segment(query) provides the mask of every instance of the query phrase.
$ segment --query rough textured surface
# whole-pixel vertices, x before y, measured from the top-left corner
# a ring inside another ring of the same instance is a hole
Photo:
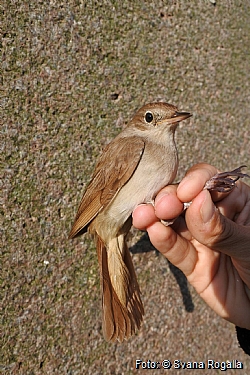
[[[249,374],[250,361],[238,347],[234,326],[218,318],[201,300],[186,282],[185,278],[160,255],[153,250],[146,237],[134,230],[131,239],[133,258],[141,287],[146,313],[144,325],[136,337],[123,344],[110,345],[102,340],[99,283],[96,254],[91,240],[87,237],[68,242],[67,236],[85,185],[88,181],[101,148],[115,136],[139,106],[147,102],[163,99],[193,113],[190,123],[181,123],[177,136],[180,158],[179,179],[183,176],[187,168],[199,161],[212,163],[222,170],[230,170],[247,163],[250,172],[249,129],[250,107],[250,1],[212,0],[124,1],[61,0],[29,1],[2,0],[1,5],[1,47],[2,51],[0,143],[1,147],[1,209],[0,370],[7,374],[121,374],[144,373],[135,369],[135,359],[160,361],[164,359],[188,361],[204,361],[211,359],[222,361],[237,359],[244,363],[244,370],[229,370],[231,374]],[[218,369],[207,373],[221,373]],[[151,369],[152,374],[162,372]]]

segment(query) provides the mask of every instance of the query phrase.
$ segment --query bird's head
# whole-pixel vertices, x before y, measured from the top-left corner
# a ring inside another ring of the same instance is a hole
[[[149,130],[153,128],[161,128],[161,130],[174,132],[179,122],[186,119],[192,115],[188,112],[180,112],[177,107],[171,104],[166,103],[162,102],[152,103],[147,104],[140,108],[134,116],[130,124],[134,126],[140,130],[145,131]]]

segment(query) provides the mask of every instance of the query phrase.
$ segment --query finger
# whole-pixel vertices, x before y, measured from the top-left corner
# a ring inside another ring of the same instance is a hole
[[[186,175],[180,183],[177,189],[177,197],[183,202],[189,202],[193,200],[196,196],[198,194],[202,191],[206,182],[218,172],[216,168],[208,164],[203,163],[201,164],[197,164],[190,169],[189,170]]]
[[[150,225],[154,222],[159,221],[158,219],[165,220],[170,220],[178,216],[182,213],[183,209],[183,204],[177,197],[176,193],[177,185],[169,185],[160,191],[156,197],[155,202],[155,208],[150,204],[144,204],[137,206],[132,215],[133,219],[133,225],[140,230],[144,230]]]
[[[186,212],[186,220],[187,226],[194,238],[211,249],[224,253],[245,264],[250,266],[250,254],[249,250],[250,236],[250,231],[248,227],[238,225],[220,213],[220,212],[215,206],[208,191],[204,190],[194,199],[192,204]]]
[[[170,227],[165,226],[160,222],[156,222],[147,228],[148,233],[151,243],[173,264],[180,269],[188,277],[193,271],[197,262],[198,258],[197,253],[191,242],[180,236]]]
[[[185,213],[184,213],[176,218],[171,226],[171,227],[177,234],[186,239],[190,241],[193,239],[193,238],[190,232],[187,227],[185,219]]]
[[[232,220],[241,225],[249,225],[250,221],[250,190],[248,185],[241,181],[237,181],[235,189],[231,193],[218,203],[216,205],[219,209],[222,214]]]
[[[177,185],[169,185],[161,190],[157,195],[155,201],[155,212],[157,217],[162,220],[170,220],[177,217],[178,216],[182,213],[183,209],[183,204],[178,198],[176,193],[177,189]]]
[[[132,214],[133,224],[134,227],[140,230],[144,230],[153,223],[159,220],[156,216],[155,213],[154,207],[150,204],[142,204],[138,206],[137,206],[133,212]]]

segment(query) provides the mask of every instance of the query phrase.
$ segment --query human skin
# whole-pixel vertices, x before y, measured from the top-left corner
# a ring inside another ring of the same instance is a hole
[[[167,259],[184,273],[190,283],[204,300],[218,315],[240,327],[250,329],[250,186],[241,181],[237,181],[236,186],[230,193],[211,192],[202,189],[206,182],[218,172],[216,168],[207,164],[197,164],[190,169],[179,185],[170,185],[160,191],[155,200],[155,207],[149,204],[138,206],[133,213],[133,224],[136,228],[147,231],[152,243]],[[169,220],[178,217],[171,226],[164,225],[160,220]],[[183,203],[193,201],[183,215]]]

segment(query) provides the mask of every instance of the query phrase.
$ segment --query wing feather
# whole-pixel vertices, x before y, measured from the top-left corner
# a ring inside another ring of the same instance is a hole
[[[136,169],[144,150],[145,144],[142,138],[136,137],[120,137],[118,136],[105,148],[96,167],[92,178],[83,196],[74,222],[68,238],[72,238],[87,231],[87,228],[90,223],[101,210],[112,200],[122,187],[131,177]]]

